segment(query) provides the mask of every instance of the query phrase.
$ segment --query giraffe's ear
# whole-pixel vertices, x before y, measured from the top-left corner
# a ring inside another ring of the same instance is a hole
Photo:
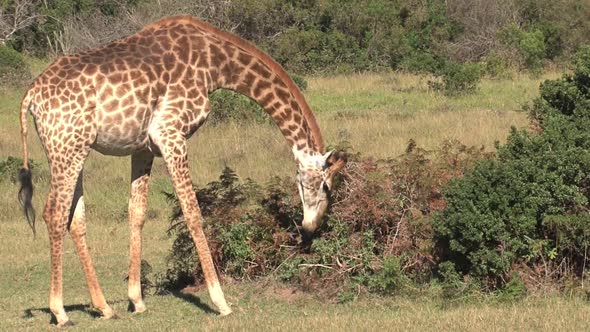
[[[344,152],[340,151],[334,152],[336,151],[330,151],[324,155],[325,160],[323,168],[325,171],[328,178],[331,178],[345,166],[347,161],[347,156]]]

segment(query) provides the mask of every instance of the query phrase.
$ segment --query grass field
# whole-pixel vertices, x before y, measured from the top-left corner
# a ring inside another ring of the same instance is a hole
[[[65,268],[64,283],[65,305],[70,317],[77,325],[70,330],[103,330],[107,331],[138,330],[176,331],[201,330],[293,330],[352,331],[367,330],[408,331],[539,331],[581,331],[590,329],[590,307],[587,302],[575,297],[569,299],[561,297],[530,298],[512,303],[498,303],[484,297],[467,303],[450,306],[442,301],[427,294],[411,298],[405,297],[382,298],[370,297],[346,304],[328,303],[311,295],[263,282],[223,286],[234,311],[233,315],[221,318],[211,311],[211,303],[205,290],[193,295],[148,296],[146,300],[149,311],[136,315],[127,312],[126,288],[127,250],[127,231],[123,222],[103,223],[91,222],[89,226],[90,243],[103,289],[109,301],[120,316],[119,320],[103,321],[96,318],[88,306],[89,298],[80,266],[77,261],[71,241],[66,241],[64,264]],[[2,222],[3,241],[0,246],[5,254],[0,256],[1,299],[0,304],[0,330],[50,330],[50,317],[47,306],[49,265],[47,261],[48,241],[43,231],[34,242],[23,222]],[[161,267],[170,242],[164,235],[167,224],[164,220],[153,220],[146,225],[144,257],[153,264],[156,271]]]
[[[92,153],[85,166],[85,200],[87,207],[89,242],[105,295],[122,319],[111,321],[97,320],[88,306],[89,299],[82,272],[71,242],[66,240],[64,260],[64,300],[71,319],[79,325],[72,330],[309,330],[414,330],[418,331],[449,330],[521,330],[574,331],[590,329],[590,305],[579,298],[549,297],[532,297],[516,303],[499,303],[484,299],[450,307],[437,298],[427,294],[418,297],[366,298],[344,305],[328,303],[313,296],[262,282],[223,286],[236,313],[221,319],[210,311],[208,295],[202,291],[194,295],[148,296],[148,312],[137,315],[127,314],[126,275],[128,254],[126,217],[129,175],[129,158],[114,158]],[[516,75],[512,80],[484,80],[477,94],[455,98],[448,98],[429,91],[426,78],[405,74],[394,73],[343,76],[332,78],[311,78],[306,96],[315,112],[328,144],[348,141],[354,151],[380,158],[393,157],[402,153],[410,138],[428,149],[435,148],[444,139],[457,139],[468,145],[481,145],[492,151],[494,141],[503,140],[511,126],[523,127],[527,125],[526,115],[516,110],[536,95],[539,82],[559,75],[550,73],[539,79]],[[0,183],[0,281],[0,330],[50,330],[48,306],[49,264],[47,235],[42,219],[38,223],[38,237],[34,240],[20,213],[16,200],[17,186],[4,179]],[[192,177],[200,186],[216,178],[224,165],[230,165],[241,176],[263,182],[272,175],[293,176],[295,167],[283,138],[272,125],[228,123],[218,126],[204,125],[190,142]],[[161,160],[157,160],[149,198],[150,212],[144,235],[144,256],[158,273],[163,267],[172,240],[165,235],[170,209],[161,192],[172,189]],[[18,124],[18,114],[21,92],[9,90],[0,94],[0,160],[21,154]],[[39,163],[34,204],[40,213],[48,189],[47,164],[34,132],[29,138],[33,159]]]

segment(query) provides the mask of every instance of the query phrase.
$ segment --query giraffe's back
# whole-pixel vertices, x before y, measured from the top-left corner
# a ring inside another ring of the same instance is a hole
[[[94,149],[107,155],[126,155],[149,147],[148,131],[155,114],[157,120],[165,120],[169,117],[182,118],[185,132],[192,133],[204,120],[203,114],[195,114],[195,110],[201,111],[207,102],[207,81],[205,72],[196,70],[191,62],[197,62],[207,56],[206,52],[199,53],[198,43],[203,43],[201,32],[181,26],[174,42],[170,42],[169,31],[148,29],[102,47],[58,58],[33,83],[36,98],[33,113],[36,119],[40,136],[55,135],[53,128],[69,127],[76,128],[83,122],[87,128],[84,132]],[[185,114],[157,114],[160,104],[164,101],[168,103],[181,103],[186,109]]]

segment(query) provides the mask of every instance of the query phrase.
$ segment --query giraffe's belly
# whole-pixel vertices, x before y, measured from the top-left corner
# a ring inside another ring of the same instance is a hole
[[[105,155],[122,156],[133,154],[134,152],[146,149],[149,143],[147,126],[149,126],[150,116],[131,119],[122,119],[120,115],[114,114],[108,114],[102,117],[99,122],[96,139],[91,147],[95,150]]]
[[[105,155],[120,156],[130,155],[137,151],[143,150],[148,147],[148,139],[147,132],[135,136],[135,137],[124,135],[120,135],[125,131],[117,130],[110,128],[104,131],[99,130],[95,141],[91,147],[95,150]]]

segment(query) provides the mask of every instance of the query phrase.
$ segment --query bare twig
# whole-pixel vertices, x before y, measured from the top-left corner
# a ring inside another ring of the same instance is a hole
[[[300,267],[319,267],[333,270],[334,268],[330,266],[322,264],[299,264]]]
[[[15,0],[14,5],[7,8],[0,8],[0,44],[4,45],[8,41],[18,32],[28,27],[36,21],[39,18],[43,16],[34,11],[34,0]]]
[[[269,273],[269,276],[273,275],[286,261],[290,260],[293,256],[297,254],[297,252],[293,252],[274,269]]]
[[[582,289],[584,289],[585,274],[585,270],[587,259],[587,255],[588,251],[587,244],[585,246],[584,253],[584,257],[582,273]]]

